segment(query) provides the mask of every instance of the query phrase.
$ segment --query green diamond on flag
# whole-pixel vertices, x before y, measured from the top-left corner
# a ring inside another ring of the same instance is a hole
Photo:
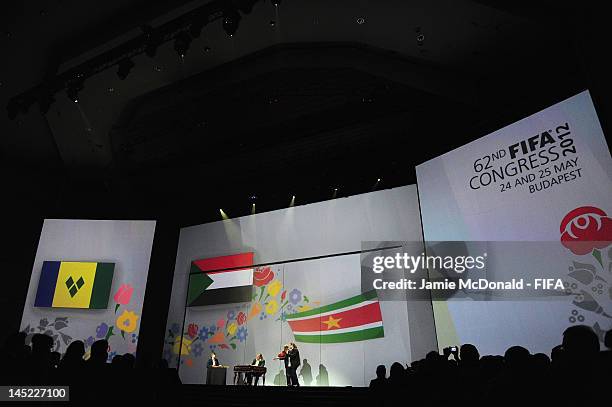
[[[383,321],[379,302],[375,290],[311,310],[285,316],[293,332],[296,342],[313,343],[339,343],[368,340],[384,337]]]

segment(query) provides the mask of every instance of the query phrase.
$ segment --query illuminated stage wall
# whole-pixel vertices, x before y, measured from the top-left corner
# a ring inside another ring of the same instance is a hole
[[[53,349],[63,353],[72,340],[84,340],[87,352],[95,340],[107,338],[110,345],[109,361],[115,354],[135,353],[138,342],[139,329],[155,226],[155,221],[71,220],[46,219],[43,225],[30,282],[21,324],[21,329],[28,334],[28,342],[35,333],[44,333],[53,337],[55,344]]]
[[[564,270],[566,291],[572,295],[553,301],[469,301],[462,299],[434,302],[436,326],[440,348],[456,343],[475,343],[483,354],[502,354],[511,345],[523,345],[533,352],[547,352],[560,343],[563,329],[575,324],[586,324],[593,327],[602,340],[604,330],[612,329],[612,308],[611,273],[612,249],[609,245],[612,235],[612,160],[589,93],[586,91],[455,150],[417,166],[417,176],[425,239],[429,241],[444,240],[556,242],[547,253],[540,253],[548,258],[548,269]],[[540,271],[530,268],[536,259],[518,255],[511,263],[502,266],[534,273],[523,277],[537,277]],[[605,242],[580,243],[588,240]]]
[[[361,273],[360,252],[363,241],[423,241],[415,186],[402,187],[181,229],[169,314],[164,357],[175,367],[180,359],[179,373],[184,383],[204,383],[206,375],[206,362],[211,350],[215,351],[223,365],[250,364],[256,353],[264,354],[268,369],[266,384],[284,385],[285,381],[284,364],[273,360],[284,343],[297,342],[303,365],[298,369],[301,385],[362,386],[368,384],[378,364],[405,363],[420,358],[437,347],[430,301],[378,301],[375,293],[361,293]],[[210,273],[211,279],[192,278],[189,286],[204,289],[205,295],[186,295],[190,271],[227,269],[231,267],[242,269],[237,271]],[[224,296],[206,295],[206,287],[224,290]],[[229,297],[242,302],[225,303]],[[232,380],[231,368],[227,380]]]

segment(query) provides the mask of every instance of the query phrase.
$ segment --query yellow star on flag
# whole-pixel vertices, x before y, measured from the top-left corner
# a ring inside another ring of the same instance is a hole
[[[327,325],[327,328],[328,330],[334,327],[336,328],[340,328],[339,321],[343,318],[339,318],[335,319],[330,315],[327,321],[323,321],[323,323]]]

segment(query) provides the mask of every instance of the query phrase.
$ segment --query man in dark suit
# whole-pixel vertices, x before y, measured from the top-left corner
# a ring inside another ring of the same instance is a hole
[[[260,353],[256,355],[251,364],[251,366],[265,367],[265,361],[262,354]],[[261,374],[255,373],[256,374],[248,373],[247,372],[246,378],[249,385],[253,384],[253,378],[255,378],[255,382],[254,384],[257,385],[260,377],[261,377]]]
[[[285,368],[286,382],[287,386],[291,386],[291,379],[289,373],[289,359],[288,355],[289,345],[284,345],[283,350],[279,353],[275,359],[282,360],[284,361]]]
[[[299,383],[297,375],[297,369],[300,365],[301,361],[299,351],[295,343],[290,343],[287,355],[289,359],[289,365],[288,369],[291,386],[295,386],[299,387]]]
[[[220,362],[217,357],[215,353],[216,352],[211,352],[211,355],[207,363],[207,367],[215,367],[220,366]]]

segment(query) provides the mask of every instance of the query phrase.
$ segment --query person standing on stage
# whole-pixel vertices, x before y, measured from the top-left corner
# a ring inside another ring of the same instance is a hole
[[[215,352],[211,352],[211,355],[207,363],[207,367],[216,367],[220,366],[220,361],[218,360],[216,355]]]
[[[292,386],[291,381],[289,373],[289,359],[288,355],[289,345],[284,345],[283,350],[273,359],[276,360],[282,360],[284,361],[287,386]]]
[[[295,386],[300,387],[297,375],[297,369],[300,365],[301,361],[299,351],[295,343],[290,343],[287,355],[289,359],[289,374],[291,382],[291,386]]]

